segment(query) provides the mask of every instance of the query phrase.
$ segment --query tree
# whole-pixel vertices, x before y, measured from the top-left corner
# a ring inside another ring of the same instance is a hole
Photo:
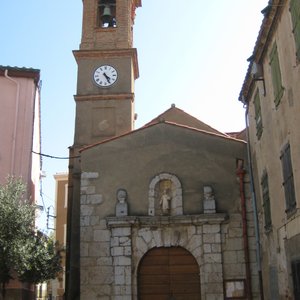
[[[26,187],[21,181],[9,176],[6,185],[0,186],[0,281],[3,298],[5,295],[5,288],[7,283],[12,279],[17,279],[32,283],[39,283],[55,278],[61,270],[61,259],[60,250],[58,246],[53,240],[42,233],[34,231],[35,210],[35,206],[24,198]]]

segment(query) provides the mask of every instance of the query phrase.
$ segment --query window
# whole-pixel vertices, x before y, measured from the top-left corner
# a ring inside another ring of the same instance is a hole
[[[254,98],[254,107],[255,111],[256,129],[256,135],[259,140],[262,134],[263,129],[262,124],[261,107],[260,100],[259,90],[257,90],[257,91]]]
[[[264,172],[261,180],[261,184],[263,201],[264,216],[265,224],[265,229],[267,230],[271,229],[272,224],[271,215],[270,199],[269,194],[268,176],[267,172]]]
[[[294,294],[295,300],[300,300],[300,260],[297,260],[292,262],[292,276],[293,280]]]
[[[290,146],[288,143],[284,148],[282,152],[280,157],[282,165],[283,175],[283,183],[285,195],[286,207],[286,212],[290,212],[294,210],[296,206],[296,200],[295,196],[294,183],[292,166],[291,153]]]
[[[277,47],[276,43],[274,43],[272,50],[270,54],[270,62],[272,79],[273,87],[274,99],[275,105],[277,108],[279,104],[283,94],[284,89],[282,85],[282,83],[280,67],[278,54]]]
[[[66,183],[64,189],[65,193],[64,198],[65,196],[64,203],[64,208],[67,208],[68,202],[68,183]]]
[[[296,53],[297,59],[300,60],[300,1],[298,0],[291,0],[290,6],[290,10],[292,19],[293,29],[294,39],[295,37]]]
[[[98,17],[97,15],[98,20],[97,23],[99,27],[104,28],[112,28],[116,27],[116,0],[99,0],[98,3]]]

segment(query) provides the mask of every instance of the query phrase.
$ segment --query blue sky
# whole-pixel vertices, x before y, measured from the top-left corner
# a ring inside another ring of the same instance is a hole
[[[136,126],[138,128],[169,108],[173,104],[222,132],[243,130],[244,126],[244,110],[238,98],[248,65],[247,58],[251,56],[262,19],[261,10],[267,5],[268,0],[157,0],[143,0],[143,6],[137,10],[134,32],[134,45],[138,51],[140,77],[136,82],[135,95],[135,108],[138,115]],[[77,66],[71,50],[78,50],[81,36],[82,8],[82,0],[53,0],[49,1],[33,0],[20,1],[14,0],[0,0],[0,23],[1,44],[0,51],[0,65],[37,68],[41,70],[42,88],[41,96],[42,114],[42,152],[49,155],[63,157],[68,156],[68,147],[73,144],[75,105],[73,96],[76,92]],[[57,160],[43,157],[43,169],[48,175],[43,181],[43,200],[39,199],[40,204],[44,203],[46,208],[52,204],[55,196],[54,173],[67,171],[68,165],[67,160]],[[45,212],[43,212],[40,226],[45,227]]]

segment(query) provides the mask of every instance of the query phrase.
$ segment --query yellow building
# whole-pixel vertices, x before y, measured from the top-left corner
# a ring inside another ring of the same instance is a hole
[[[261,272],[265,299],[300,299],[300,156],[300,83],[300,0],[274,0],[261,12],[265,15],[263,21],[252,56],[249,59],[250,63],[239,99],[246,107],[247,118],[249,122],[248,139],[248,144],[250,151],[251,164],[253,171],[254,195],[256,195],[257,213],[260,231],[259,240],[261,252]]]
[[[66,245],[66,229],[67,217],[68,183],[68,173],[58,173],[54,175],[56,183],[55,202],[55,240],[58,241],[59,245],[65,249]],[[49,292],[52,296],[52,300],[62,300],[65,290],[65,251],[61,251],[63,272],[56,279],[51,281],[51,288]]]

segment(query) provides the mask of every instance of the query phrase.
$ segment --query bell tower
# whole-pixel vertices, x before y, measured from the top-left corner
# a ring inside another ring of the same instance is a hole
[[[132,130],[134,126],[134,82],[139,76],[137,56],[137,51],[133,47],[133,28],[136,8],[141,6],[141,0],[83,0],[83,13],[82,38],[79,50],[73,51],[78,67],[77,91],[74,97],[76,105],[74,144],[70,149],[69,172],[68,215],[66,265],[66,299],[71,300],[80,299],[80,186],[81,168],[79,151],[82,147],[120,135]]]
[[[80,46],[80,50],[73,52],[77,62],[78,66],[77,94],[75,95],[76,107],[76,117],[74,147],[80,147],[122,134],[132,130],[134,126],[134,81],[139,75],[136,49],[132,48],[133,40],[133,27],[135,15],[135,9],[141,5],[141,0],[83,0],[83,16],[82,37]]]

